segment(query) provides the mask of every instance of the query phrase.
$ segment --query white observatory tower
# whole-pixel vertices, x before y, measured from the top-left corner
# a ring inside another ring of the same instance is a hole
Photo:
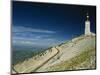
[[[88,12],[87,14],[85,24],[85,35],[91,35],[90,26],[90,22]]]

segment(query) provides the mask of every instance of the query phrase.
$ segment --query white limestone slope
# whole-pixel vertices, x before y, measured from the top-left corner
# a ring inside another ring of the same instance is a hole
[[[31,58],[28,60],[26,60],[23,62],[14,66],[14,69],[19,73],[24,73],[37,72],[41,72],[50,71],[46,68],[49,68],[51,66],[55,66],[53,65],[59,64],[67,60],[69,60],[74,57],[78,55],[86,50],[90,48],[95,48],[95,36],[83,36],[85,35],[78,37],[71,40],[55,47],[50,48],[52,49],[47,50],[42,54],[45,54],[41,56],[37,55],[36,56]]]
[[[95,37],[93,36],[82,36],[77,38],[71,39],[73,40],[69,42],[61,45],[62,46],[57,46],[56,48],[60,50],[58,51],[60,51],[58,55],[56,56],[43,66],[39,69],[38,68],[37,72],[50,71],[46,68],[50,68],[48,67],[53,66],[61,63],[65,61],[69,60],[74,57],[78,55],[86,50],[90,48],[94,48],[95,50]]]
[[[56,48],[51,48],[53,49],[46,50],[44,54],[44,55],[39,56],[41,55],[36,55],[36,56],[29,59],[30,60],[25,60],[25,61],[14,66],[14,69],[19,73],[28,73],[35,70],[36,69],[38,68],[36,67],[42,66],[40,65],[45,64],[43,63],[50,59],[55,55],[56,55],[58,51],[56,50],[54,49]]]

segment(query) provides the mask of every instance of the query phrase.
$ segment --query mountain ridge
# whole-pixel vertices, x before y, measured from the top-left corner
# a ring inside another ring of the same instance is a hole
[[[74,38],[71,40],[56,46],[52,47],[50,47],[52,48],[45,51],[45,52],[39,55],[35,55],[37,56],[31,58],[28,60],[26,60],[23,62],[14,66],[14,69],[19,73],[26,73],[37,72],[41,72],[56,71],[60,71],[56,69],[55,70],[49,67],[51,67],[61,63],[65,61],[68,61],[77,56],[88,49],[93,48],[91,49],[95,49],[95,36],[93,35],[88,36],[82,35],[81,36]],[[69,69],[64,69],[67,70],[71,70]],[[62,70],[64,70],[63,68]]]

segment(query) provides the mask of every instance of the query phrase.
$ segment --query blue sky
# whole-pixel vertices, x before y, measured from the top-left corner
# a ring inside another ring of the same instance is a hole
[[[84,34],[84,30],[86,17],[86,13],[88,12],[90,17],[91,25],[91,31],[95,33],[95,29],[96,23],[95,18],[96,20],[95,12],[96,14],[95,10],[96,10],[95,6],[79,6],[69,5],[51,4],[36,3],[28,2],[24,2],[14,1],[13,4],[13,12],[12,16],[13,24],[12,28],[13,44],[16,45],[23,45],[40,46],[44,46],[42,47],[48,46],[52,46],[67,40],[71,39],[76,36],[78,36]]]

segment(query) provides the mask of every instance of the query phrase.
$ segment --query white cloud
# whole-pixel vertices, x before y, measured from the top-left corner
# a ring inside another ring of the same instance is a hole
[[[14,33],[23,32],[30,32],[43,33],[49,33],[47,34],[57,33],[54,31],[47,30],[41,29],[36,29],[28,27],[20,26],[15,26],[13,27],[13,31]]]
[[[14,45],[15,44],[21,45],[19,44],[24,45],[29,45],[42,46],[49,46],[54,45],[58,42],[59,42],[57,39],[52,37],[53,38],[49,37],[44,38],[41,36],[36,35],[38,36],[34,36],[34,38],[30,37],[32,38],[22,37],[13,37],[12,41]]]
[[[40,29],[36,29],[27,27],[19,26],[14,26],[13,29],[12,33],[13,32],[12,36],[13,34],[12,40],[13,44],[16,44],[21,45],[19,44],[24,45],[29,45],[42,46],[48,46],[56,44],[58,41],[54,36],[57,36],[53,33],[57,33],[54,31]],[[41,34],[42,33],[44,34]]]

